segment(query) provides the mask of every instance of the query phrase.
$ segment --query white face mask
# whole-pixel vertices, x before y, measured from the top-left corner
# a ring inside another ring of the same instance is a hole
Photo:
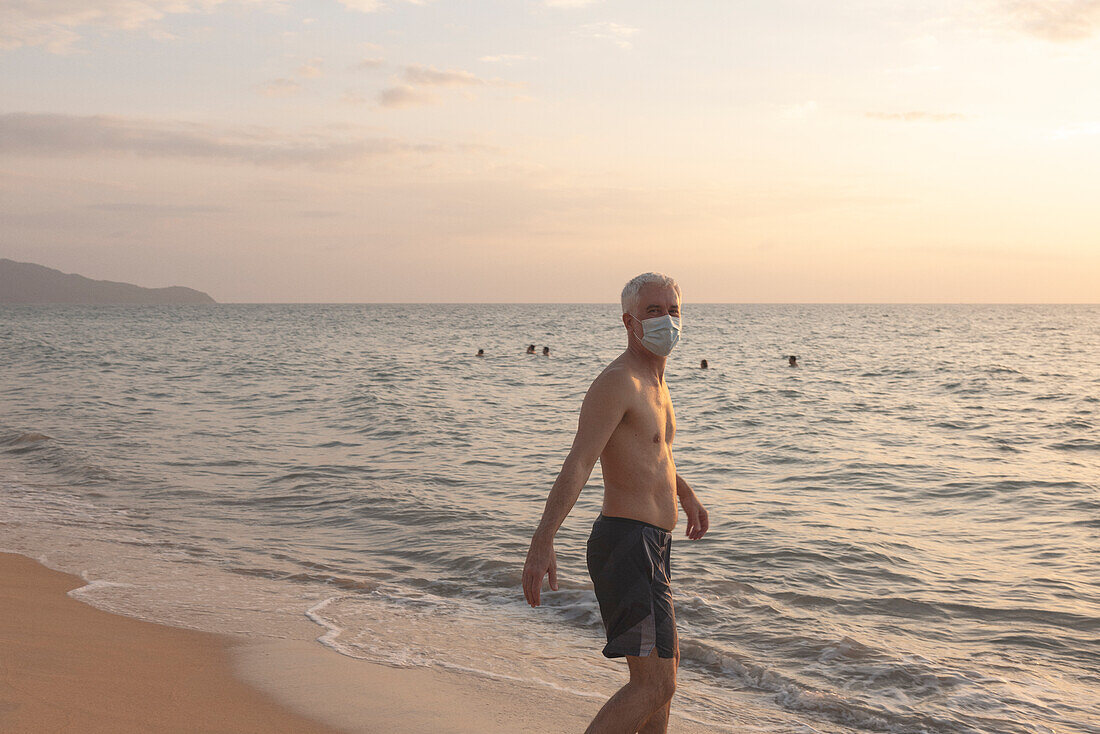
[[[640,339],[641,343],[650,351],[658,356],[667,357],[678,343],[680,337],[681,325],[680,319],[667,315],[643,320],[639,320],[643,328],[643,335]]]

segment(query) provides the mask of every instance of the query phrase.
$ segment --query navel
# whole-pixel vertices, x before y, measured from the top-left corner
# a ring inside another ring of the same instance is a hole
[[[655,443],[659,443],[660,441],[660,435],[659,433],[655,433],[653,437],[653,442]]]

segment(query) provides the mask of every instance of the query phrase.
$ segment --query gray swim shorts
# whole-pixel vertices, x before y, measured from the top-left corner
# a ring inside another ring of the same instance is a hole
[[[671,532],[652,524],[629,518],[606,516],[601,513],[593,524],[587,544],[587,563],[606,633],[607,643],[602,652],[605,657],[648,656],[655,647],[659,657],[674,658],[678,645],[670,578]]]

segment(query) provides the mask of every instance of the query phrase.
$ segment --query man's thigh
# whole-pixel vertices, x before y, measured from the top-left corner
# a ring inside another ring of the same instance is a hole
[[[625,655],[632,680],[647,680],[674,679],[679,660],[679,652],[677,648],[675,657],[670,658],[660,657],[655,647],[648,656],[639,656]]]

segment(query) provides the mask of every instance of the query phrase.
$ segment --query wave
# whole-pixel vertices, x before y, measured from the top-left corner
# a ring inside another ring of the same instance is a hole
[[[8,432],[0,435],[0,446],[20,446],[37,444],[44,441],[52,440],[50,436],[32,431],[23,433],[17,432]]]
[[[1066,451],[1100,451],[1100,442],[1084,438],[1075,438],[1069,440],[1049,445],[1051,449]]]
[[[0,430],[0,446],[6,447],[1,453],[26,461],[30,465],[46,469],[69,485],[83,487],[104,484],[117,481],[118,477],[115,473],[92,460],[90,452],[76,447],[72,447],[57,439],[37,431],[22,431]]]

